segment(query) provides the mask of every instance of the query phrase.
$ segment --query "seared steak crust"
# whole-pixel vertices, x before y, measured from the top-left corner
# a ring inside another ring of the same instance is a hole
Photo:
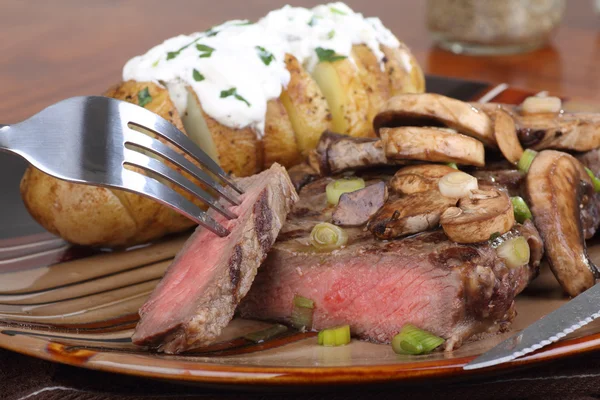
[[[308,236],[315,223],[331,219],[331,208],[326,207],[324,188],[328,180],[324,179],[309,184],[301,191],[299,204],[292,211],[280,237],[271,250],[256,279],[251,290],[238,308],[243,317],[290,322],[295,294],[314,300],[313,328],[317,330],[342,324],[350,324],[353,335],[375,342],[389,342],[405,323],[412,323],[447,339],[446,349],[454,348],[475,333],[496,331],[505,328],[515,315],[514,298],[536,274],[542,254],[541,241],[532,223],[518,225],[493,243],[488,242],[474,245],[463,245],[449,241],[441,230],[418,234],[401,240],[383,241],[375,239],[361,228],[346,228],[350,238],[347,246],[329,253],[315,251],[309,244]],[[533,247],[530,265],[509,269],[498,256],[494,247],[509,236],[525,236]]]
[[[135,344],[155,347],[167,353],[177,353],[192,348],[212,343],[232,318],[237,304],[247,293],[262,262],[278,234],[292,205],[297,196],[284,168],[275,164],[270,169],[252,177],[241,179],[237,182],[245,191],[241,205],[230,209],[239,216],[236,220],[226,221],[215,215],[231,232],[226,238],[220,238],[202,228],[198,228],[177,256],[150,298],[139,311],[140,319],[132,339]]]

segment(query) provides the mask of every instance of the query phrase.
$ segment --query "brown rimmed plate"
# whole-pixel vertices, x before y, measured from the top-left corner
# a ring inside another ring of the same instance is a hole
[[[425,356],[397,356],[388,345],[379,345],[353,340],[350,345],[337,348],[325,348],[317,345],[315,334],[289,330],[259,345],[242,337],[246,334],[268,327],[268,323],[236,319],[228,327],[217,344],[185,355],[173,356],[148,352],[131,345],[130,336],[137,320],[137,310],[151,291],[185,239],[185,235],[169,238],[154,244],[116,253],[73,247],[44,231],[30,219],[20,200],[18,183],[26,165],[16,158],[0,154],[0,187],[2,202],[0,211],[0,347],[39,358],[92,369],[175,381],[217,385],[314,385],[407,382],[423,379],[473,377],[483,371],[462,371],[465,364],[512,333],[491,336],[467,343],[452,353],[439,352]],[[517,300],[518,317],[513,324],[513,333],[567,302],[547,269]],[[428,90],[464,100],[477,100],[487,94],[488,100],[518,104],[530,93],[512,88],[429,76]],[[600,349],[600,322],[590,325],[555,344],[521,359],[498,367],[507,369]],[[589,246],[590,257],[600,263],[600,246]],[[567,108],[588,110],[592,106],[566,101]]]

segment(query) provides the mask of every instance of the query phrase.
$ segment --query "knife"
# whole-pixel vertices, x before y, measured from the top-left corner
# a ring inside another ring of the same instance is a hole
[[[514,335],[464,366],[463,370],[470,370],[488,367],[508,362],[546,346],[560,339],[600,317],[600,285],[595,285],[556,310],[543,317],[520,332]]]

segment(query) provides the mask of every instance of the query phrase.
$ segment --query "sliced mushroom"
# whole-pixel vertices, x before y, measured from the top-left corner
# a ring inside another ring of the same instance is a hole
[[[496,111],[494,123],[494,133],[499,149],[507,160],[513,164],[517,164],[523,154],[523,149],[519,141],[517,134],[517,130],[515,122],[512,116],[501,107],[499,107]]]
[[[597,272],[597,268],[588,257],[580,217],[580,206],[583,187],[581,183],[590,184],[589,178],[578,161],[570,155],[562,152],[546,150],[539,153],[533,161],[526,177],[526,188],[530,207],[534,217],[534,221],[544,241],[550,267],[566,293],[574,297],[594,285]]]
[[[383,207],[371,220],[367,227],[373,234],[376,237],[380,239],[391,239],[432,229],[439,226],[440,217],[447,208],[456,205],[457,199],[453,199],[442,196],[437,190],[433,190],[411,194],[387,203]]]
[[[550,149],[577,151],[589,151],[600,147],[600,113],[548,113],[525,115],[517,114],[518,107],[510,105],[501,105],[505,110],[513,113],[517,129],[517,134],[520,142],[523,147],[537,150]],[[485,104],[472,104],[480,108],[490,116],[495,114],[498,104],[491,103]]]
[[[385,182],[379,182],[356,191],[342,194],[332,216],[332,222],[337,225],[348,226],[357,226],[364,225],[384,204],[388,196],[387,188]]]
[[[513,208],[510,199],[506,193],[496,188],[486,188],[488,189],[474,191],[470,197],[461,198],[457,207],[448,208],[441,217],[440,222],[445,233],[452,241],[460,243],[475,243],[487,241],[494,236],[504,234],[512,228],[515,222]]]
[[[373,123],[376,134],[382,127],[416,126],[437,126],[453,128],[459,132],[474,137],[490,147],[496,147],[491,120],[486,113],[482,112],[468,103],[437,94],[428,93],[420,94],[403,94],[390,98],[383,109],[375,118]]]
[[[442,177],[457,170],[446,165],[438,164],[421,164],[404,167],[398,170],[390,181],[390,187],[396,192],[402,194],[409,194],[431,190],[437,190],[439,181]]]
[[[330,175],[349,170],[355,170],[370,167],[401,164],[402,162],[388,160],[384,153],[381,140],[372,138],[360,138],[343,135],[330,132],[324,132],[311,161],[311,165],[318,168],[322,175]]]
[[[385,155],[388,159],[401,160],[417,160],[435,162],[453,162],[466,165],[485,166],[484,147],[480,141],[448,129],[428,127],[399,127],[397,128],[381,128],[380,133]]]

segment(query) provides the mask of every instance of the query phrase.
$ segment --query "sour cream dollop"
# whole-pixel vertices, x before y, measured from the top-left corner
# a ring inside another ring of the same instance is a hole
[[[230,21],[203,32],[176,36],[154,47],[144,54],[133,58],[126,63],[123,70],[123,79],[128,80],[156,82],[166,87],[179,112],[184,113],[187,107],[187,86],[191,87],[198,97],[205,112],[220,123],[231,128],[251,127],[261,136],[264,131],[267,102],[280,96],[282,89],[287,87],[291,76],[285,66],[284,58],[286,53],[293,54],[311,72],[320,60],[318,52],[332,52],[337,56],[350,57],[353,44],[366,44],[379,59],[382,70],[384,56],[379,46],[399,47],[399,42],[378,18],[366,18],[355,12],[342,2],[335,2],[310,9],[287,6],[271,12],[256,23],[243,20]]]

